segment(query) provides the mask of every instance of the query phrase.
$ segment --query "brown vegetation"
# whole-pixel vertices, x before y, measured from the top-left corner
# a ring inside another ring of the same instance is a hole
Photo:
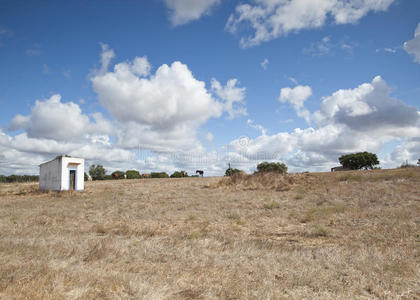
[[[367,299],[371,298],[392,299],[420,299],[420,168],[409,169],[285,175],[240,175],[229,178],[196,178],[129,180],[87,182],[85,192],[40,193],[35,184],[0,184],[0,298],[25,299],[287,299]]]

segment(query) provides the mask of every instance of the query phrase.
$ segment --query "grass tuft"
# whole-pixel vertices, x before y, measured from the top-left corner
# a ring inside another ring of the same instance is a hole
[[[332,231],[331,229],[327,227],[322,225],[316,224],[313,228],[311,232],[310,236],[317,237],[326,237],[331,235]]]
[[[280,207],[279,203],[278,203],[275,201],[271,201],[269,202],[264,204],[264,208],[267,209],[271,210],[274,209],[278,208]]]

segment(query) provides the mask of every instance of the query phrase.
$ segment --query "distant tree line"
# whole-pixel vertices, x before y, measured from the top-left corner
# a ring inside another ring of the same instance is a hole
[[[115,171],[110,175],[106,175],[106,169],[101,165],[92,165],[89,170],[90,177],[94,180],[119,179],[162,178],[169,178],[196,177],[196,175],[189,176],[186,171],[176,171],[169,176],[166,172],[153,172],[149,174],[145,174],[141,175],[139,171],[135,170],[129,170],[125,172],[119,171]],[[367,152],[359,152],[340,156],[338,159],[344,170],[377,169],[377,165],[380,163],[376,154]],[[285,163],[277,162],[271,162],[263,161],[257,165],[255,173],[273,173],[286,174],[288,169]],[[246,173],[240,169],[232,168],[230,162],[225,172],[225,176],[232,176],[239,173]],[[26,180],[29,181],[33,181],[38,180],[37,176],[31,176],[37,178],[32,180]],[[417,163],[420,167],[420,157]],[[85,180],[87,180],[87,174],[85,174]],[[5,181],[2,177],[1,181]]]
[[[101,165],[91,165],[89,169],[89,174],[92,180],[128,179],[155,178],[170,178],[197,177],[196,175],[189,176],[186,171],[176,171],[169,176],[166,172],[153,172],[149,174],[145,174],[141,175],[139,171],[135,170],[119,171],[115,171],[109,175],[106,174],[106,169]],[[370,169],[376,169],[376,165],[380,163],[376,154],[367,152],[360,152],[356,153],[348,154],[339,157],[339,161],[343,168],[351,170]],[[286,174],[288,169],[284,163],[278,162],[267,162],[265,161],[258,164],[255,173],[265,173],[270,172],[275,173]],[[21,182],[39,182],[39,175],[0,175],[0,183]],[[230,162],[225,172],[225,176],[232,176],[239,173],[246,173],[240,169],[232,168]],[[400,168],[407,167],[415,167],[415,165],[409,165],[408,162],[400,166]],[[85,181],[89,179],[88,173],[84,173],[84,177]],[[420,157],[417,162],[420,168]]]
[[[153,172],[149,174],[145,174],[141,175],[139,171],[135,170],[127,170],[126,172],[120,171],[115,171],[108,175],[106,173],[106,169],[101,165],[91,165],[89,169],[89,174],[92,180],[108,180],[115,179],[113,180],[124,179],[130,179],[153,178],[176,178],[189,177],[188,173],[185,171],[176,171],[170,176],[165,172]],[[85,172],[85,181],[89,179],[89,177]],[[196,176],[191,176],[192,178]]]
[[[37,175],[10,175],[8,176],[0,175],[0,182],[4,183],[21,182],[38,182],[39,180],[39,176]]]

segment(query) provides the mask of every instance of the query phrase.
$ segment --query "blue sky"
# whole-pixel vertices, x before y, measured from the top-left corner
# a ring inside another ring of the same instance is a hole
[[[337,164],[339,155],[359,151],[377,152],[384,168],[396,167],[407,160],[414,164],[420,156],[420,2],[405,0],[331,0],[253,0],[245,1],[201,0],[109,1],[0,1],[0,170],[4,174],[37,173],[39,163],[60,154],[85,157],[88,164],[101,163],[109,170],[137,169],[143,172],[205,169],[206,174],[222,175],[229,161],[235,167],[251,172],[261,160],[284,161],[291,171],[326,171]]]

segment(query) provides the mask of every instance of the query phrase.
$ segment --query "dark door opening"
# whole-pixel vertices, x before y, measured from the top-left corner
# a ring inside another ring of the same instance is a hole
[[[70,185],[69,189],[71,190],[75,190],[76,188],[76,171],[74,170],[70,170]]]

